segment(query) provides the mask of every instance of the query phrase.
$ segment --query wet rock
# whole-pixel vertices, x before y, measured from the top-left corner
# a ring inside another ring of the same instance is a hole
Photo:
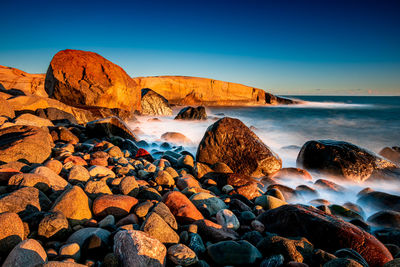
[[[318,197],[319,195],[319,193],[313,188],[309,186],[305,185],[300,185],[296,187],[296,192],[303,196],[309,196]]]
[[[363,266],[363,267],[367,267],[369,266],[368,264],[360,254],[352,249],[345,248],[337,251],[336,251],[334,255],[339,258],[344,258],[351,259],[357,262]]]
[[[193,142],[183,134],[178,132],[167,132],[161,135],[161,140],[172,143],[179,144],[189,144]]]
[[[148,88],[143,88],[145,89],[141,89],[141,94],[142,98],[141,99],[141,114],[146,115],[154,115],[171,116],[172,114],[172,110],[168,102],[168,100],[161,95]]]
[[[294,179],[311,181],[312,179],[312,177],[308,171],[302,169],[296,168],[282,168],[282,169],[275,173],[270,176],[270,178],[279,180],[280,179],[287,179],[289,180]]]
[[[280,184],[275,184],[268,186],[268,190],[276,189],[280,191],[283,195],[285,200],[289,201],[292,200],[297,200],[299,197],[298,193],[293,189],[287,186]]]
[[[48,215],[46,215],[40,222],[38,228],[38,233],[39,237],[49,239],[49,240],[54,239],[64,239],[68,233],[69,231],[69,225],[68,221],[66,217],[63,213],[59,212],[55,212]]]
[[[319,140],[315,141],[309,141],[304,144],[297,158],[297,166],[312,171],[317,171],[323,174],[340,177],[349,180],[362,182],[370,177],[374,170],[396,167],[395,165],[372,152],[347,142],[331,140]]]
[[[265,194],[270,196],[274,197],[283,201],[285,201],[285,197],[284,196],[280,190],[276,188],[271,188],[269,191],[268,189],[266,193],[265,191]]]
[[[77,186],[73,186],[72,188],[68,189],[61,194],[55,201],[53,207],[50,209],[55,212],[59,211],[63,213],[67,218],[67,219],[71,220],[73,224],[83,222],[92,218],[92,214],[89,205],[89,199],[82,189]]]
[[[98,217],[104,217],[108,215],[112,215],[115,217],[122,217],[128,215],[133,207],[138,203],[137,199],[133,197],[122,195],[104,195],[95,199],[93,203],[93,214]]]
[[[157,239],[161,242],[167,244],[175,244],[179,242],[179,237],[177,233],[156,213],[152,212],[154,213],[149,214],[149,215],[144,222],[141,227],[141,230],[153,237]]]
[[[48,131],[43,128],[32,126],[18,125],[0,129],[0,161],[7,162],[11,162],[20,160],[24,160],[33,163],[43,163],[51,154],[52,139]]]
[[[178,120],[206,120],[207,118],[207,116],[205,108],[203,106],[199,106],[195,108],[193,107],[188,106],[180,110],[176,117],[173,119]]]
[[[324,179],[319,179],[314,183],[316,187],[322,189],[332,191],[338,193],[342,193],[346,191],[347,190],[343,187],[331,181]]]
[[[199,210],[204,214],[205,213],[210,216],[217,214],[217,212],[223,209],[227,208],[226,204],[219,198],[210,194],[206,193],[197,193],[190,197],[190,200],[196,207]]]
[[[125,266],[132,266],[145,267],[149,266],[153,267],[160,266],[164,266],[166,262],[166,257],[167,249],[161,242],[156,239],[151,237],[147,234],[140,231],[131,230],[127,231],[120,231],[115,235],[114,240],[114,252],[118,257],[120,262]]]
[[[262,257],[261,253],[257,250],[258,249],[249,243],[249,242],[241,240],[242,241],[222,241],[211,245],[207,247],[208,254],[215,263],[222,265],[237,265],[252,264]]]
[[[261,206],[266,210],[274,209],[287,204],[288,203],[272,196],[267,195],[263,195],[255,199],[255,204]]]
[[[10,253],[4,261],[3,266],[17,266],[32,267],[43,264],[47,261],[47,255],[45,251],[38,241],[31,239],[27,239],[18,244]]]
[[[183,194],[179,192],[175,191],[167,192],[163,197],[163,201],[165,205],[169,208],[171,212],[179,222],[184,223],[189,223],[194,221],[203,219],[203,216],[193,203]]]
[[[29,214],[37,211],[48,210],[51,204],[51,202],[42,192],[37,189],[33,187],[24,187],[10,193],[6,194],[0,196],[0,213],[5,212],[12,212],[17,213],[23,215]]]
[[[369,207],[388,210],[392,210],[400,212],[400,196],[394,195],[388,193],[376,191],[371,192],[360,195],[362,196],[356,202],[365,205]]]
[[[195,252],[185,245],[183,244],[177,244],[170,247],[169,247],[167,252],[168,256],[169,259],[174,263],[178,265],[184,266],[188,266],[194,264],[198,262],[198,259]]]
[[[217,223],[221,225],[226,228],[235,230],[239,229],[240,225],[239,221],[236,216],[233,212],[227,209],[223,209],[219,211],[218,211],[216,215],[216,217]]]
[[[400,228],[400,212],[398,212],[390,210],[383,210],[385,211],[380,211],[370,216],[367,220],[369,222],[379,226],[389,227],[396,228]]]
[[[265,225],[267,231],[276,233],[285,236],[304,236],[309,240],[317,247],[328,251],[335,251],[342,248],[351,248],[358,252],[372,266],[380,266],[392,259],[389,251],[385,248],[383,244],[370,234],[353,225],[342,220],[311,207],[296,205],[286,205],[265,212],[256,218]],[[326,238],[321,239],[322,235]]]
[[[396,147],[386,147],[382,149],[379,153],[379,155],[380,155],[398,165],[400,164],[400,147],[394,146]]]
[[[363,217],[359,214],[351,210],[340,205],[329,205],[329,208],[332,214],[338,216],[348,219],[358,219],[363,220]]]
[[[23,240],[25,236],[24,233],[24,226],[22,221],[16,213],[5,212],[0,214],[0,255],[7,255],[11,250],[13,248]]]
[[[209,127],[199,145],[196,156],[196,161],[212,165],[218,162],[222,162],[226,164],[236,173],[257,177],[274,173],[280,169],[282,165],[280,158],[274,153],[247,127],[240,121],[240,120],[227,117],[219,120]]]

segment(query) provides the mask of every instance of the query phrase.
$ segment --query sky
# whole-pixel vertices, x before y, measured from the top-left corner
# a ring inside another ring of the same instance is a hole
[[[400,1],[394,0],[342,0],[323,0],[229,1],[225,0],[203,1],[188,0],[184,1],[117,1],[57,1],[32,1],[2,0],[0,7],[1,12],[0,43],[0,65],[18,68],[31,73],[45,73],[54,54],[63,49],[76,49],[96,52],[122,67],[131,76],[181,75],[203,77],[239,83],[264,89],[270,92],[283,95],[321,94],[334,95],[400,95]]]

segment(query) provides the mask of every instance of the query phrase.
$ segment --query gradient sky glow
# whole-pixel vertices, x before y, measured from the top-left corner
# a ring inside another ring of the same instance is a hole
[[[206,1],[116,1],[32,1],[2,0],[0,7],[1,12],[0,43],[0,65],[15,67],[31,73],[45,73],[52,57],[57,51],[68,48],[86,50],[96,52],[124,68],[130,76],[183,75],[205,77],[240,83],[264,89],[276,94],[357,94],[400,95],[400,1],[394,0],[345,0],[341,1],[327,0],[310,1],[298,0],[255,1],[251,0],[235,1],[222,0]]]

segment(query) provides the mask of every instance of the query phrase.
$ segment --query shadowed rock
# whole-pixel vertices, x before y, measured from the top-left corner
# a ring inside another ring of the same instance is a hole
[[[195,108],[193,107],[188,106],[180,110],[176,117],[173,119],[178,120],[206,120],[207,118],[205,107],[201,106]]]
[[[33,239],[27,239],[16,246],[10,253],[7,257],[2,266],[17,266],[32,267],[37,266],[43,264],[47,261],[47,255],[44,249],[39,242]]]

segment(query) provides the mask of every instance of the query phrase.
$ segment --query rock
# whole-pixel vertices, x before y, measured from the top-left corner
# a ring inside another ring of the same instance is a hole
[[[162,201],[162,198],[160,194],[156,189],[152,188],[143,187],[145,188],[140,188],[139,194],[135,197],[138,199],[145,200],[151,200]]]
[[[119,185],[120,192],[125,195],[130,195],[128,196],[136,197],[139,192],[139,185],[136,180],[134,176],[125,176],[121,181]]]
[[[16,125],[2,129],[0,129],[0,161],[7,162],[11,162],[21,160],[25,160],[31,163],[43,163],[51,154],[52,140],[48,130],[33,126]]]
[[[363,220],[363,217],[359,214],[356,212],[355,212],[352,210],[340,205],[335,205],[335,204],[333,205],[329,205],[329,209],[333,215],[334,215],[349,219],[356,219]]]
[[[234,231],[230,229],[225,228],[220,225],[206,219],[202,219],[204,220],[198,220],[193,223],[197,225],[199,234],[200,234],[203,239],[208,240],[212,242],[217,242],[227,240],[235,240],[238,238],[238,234]]]
[[[395,267],[400,266],[400,258],[397,258],[393,260],[389,262],[388,262],[384,265],[382,266],[385,267]]]
[[[9,118],[13,118],[15,117],[15,113],[13,107],[8,103],[9,102],[0,97],[0,116],[4,116]],[[0,70],[1,72],[1,68],[0,66]]]
[[[48,210],[51,204],[51,202],[42,192],[37,189],[33,187],[24,187],[10,193],[6,194],[0,196],[0,213],[5,212],[11,212],[18,213],[21,215],[26,215],[32,213],[36,211]]]
[[[346,191],[347,190],[343,187],[331,181],[324,179],[318,179],[314,184],[317,188],[332,191],[338,193],[342,193]]]
[[[105,228],[110,226],[115,225],[115,219],[113,215],[108,215],[98,223],[98,226],[101,228]]]
[[[154,207],[152,211],[158,214],[172,229],[176,230],[178,229],[178,225],[176,220],[173,214],[172,214],[170,210],[163,202],[158,202]]]
[[[47,255],[44,249],[39,242],[33,239],[27,239],[18,244],[10,253],[5,260],[2,266],[15,266],[34,267],[38,265],[44,264],[47,260]]]
[[[23,114],[14,119],[14,123],[17,125],[26,125],[38,127],[45,127],[54,126],[54,125],[50,120],[35,116],[35,115],[27,113]]]
[[[139,221],[138,217],[134,214],[129,214],[129,215],[119,220],[116,224],[116,226],[122,226],[130,224],[138,224],[139,222]]]
[[[106,152],[102,151],[98,151],[91,154],[90,159],[90,160],[89,164],[92,165],[102,166],[106,167],[108,166],[108,162],[109,156]]]
[[[154,204],[150,200],[146,200],[146,201],[140,203],[135,206],[134,211],[134,212],[138,217],[143,218],[148,214],[150,209],[153,208]]]
[[[169,187],[174,185],[175,183],[174,179],[172,177],[168,172],[161,170],[159,170],[155,176],[155,181],[158,185],[167,186]]]
[[[57,261],[50,261],[46,263],[40,266],[43,267],[86,267],[86,265],[79,264],[74,262],[67,261],[63,262]]]
[[[400,147],[385,147],[379,152],[379,156],[380,155],[398,165],[400,164]]]
[[[2,88],[7,92],[13,95],[19,95],[23,94],[28,95],[36,95],[44,97],[47,97],[47,94],[44,88],[44,82],[45,74],[30,74],[18,69],[4,66],[0,66],[0,83],[2,84]]]
[[[161,135],[161,140],[163,140],[167,142],[178,144],[188,144],[192,143],[192,141],[184,135],[182,133],[176,132],[167,132]]]
[[[16,213],[5,212],[0,214],[0,255],[6,255],[18,244],[25,238],[24,231],[24,226],[22,221]]]
[[[196,156],[196,161],[202,162],[208,164],[214,164],[218,162],[222,162],[226,164],[236,173],[257,177],[274,173],[280,169],[282,165],[281,159],[271,151],[269,147],[264,144],[254,133],[239,120],[226,117],[219,120],[209,127],[199,145]]]
[[[283,265],[284,261],[284,257],[282,255],[278,254],[279,255],[276,255],[266,258],[261,262],[260,267],[278,267],[282,265]]]
[[[391,210],[384,210],[376,213],[370,216],[367,220],[369,222],[378,226],[381,226],[395,228],[400,228],[400,212],[395,211]]]
[[[203,219],[203,216],[193,203],[183,194],[179,192],[175,191],[170,191],[163,196],[163,201],[168,208],[169,208],[171,212],[179,222],[184,223],[190,223],[199,220]]]
[[[142,77],[133,79],[139,84],[139,88],[149,88],[162,95],[172,104],[185,105],[227,106],[244,105],[255,104],[259,105],[266,104],[288,104],[297,103],[298,101],[282,98],[265,92],[264,90],[239,84],[210,79],[184,76],[157,76],[155,77]]]
[[[219,211],[227,208],[226,204],[219,198],[210,194],[206,193],[197,193],[190,197],[190,200],[196,207],[199,210],[203,213],[203,215],[211,216],[215,215]]]
[[[12,168],[6,168],[8,167],[1,168],[4,166],[0,166],[0,180],[0,184],[7,184],[12,176],[13,176],[20,173],[20,171],[16,169]]]
[[[83,247],[85,243],[86,242],[94,235],[98,237],[105,243],[109,243],[109,241],[111,234],[110,232],[104,229],[100,228],[88,227],[89,228],[84,228],[79,230],[75,232],[70,236],[66,242],[67,243],[76,243],[81,247]]]
[[[389,210],[393,210],[399,212],[400,212],[400,196],[378,191],[374,191],[361,195],[361,197],[356,202],[367,206],[371,208],[375,208]]]
[[[114,252],[118,257],[123,266],[154,267],[165,266],[166,260],[167,249],[161,242],[156,239],[151,237],[147,234],[140,231],[131,230],[127,231],[118,231],[114,237]]]
[[[60,109],[52,107],[47,107],[49,108],[42,109],[38,109],[35,111],[35,115],[49,120],[53,122],[54,123],[63,123],[74,124],[78,124],[78,122],[74,116],[70,113]]]
[[[201,186],[199,182],[194,178],[190,175],[185,175],[185,176],[177,178],[176,180],[176,184],[177,186],[180,190],[184,190],[186,188],[196,187],[201,188]]]
[[[111,138],[115,136],[119,136],[125,139],[131,140],[135,142],[139,140],[137,137],[129,127],[120,119],[114,116],[87,122],[86,126],[89,136],[101,138],[107,137]]]
[[[287,204],[287,202],[281,200],[275,197],[268,195],[264,195],[255,199],[255,204],[261,206],[266,210],[274,209]]]
[[[118,146],[114,146],[109,149],[105,151],[111,156],[109,157],[116,157],[120,158],[125,156],[124,155],[120,148]]]
[[[77,186],[73,186],[62,193],[55,201],[53,207],[50,209],[55,212],[57,211],[61,212],[65,215],[67,219],[71,220],[73,224],[82,222],[88,220],[92,218],[92,214],[89,205],[89,199],[85,193],[81,188]]]
[[[141,227],[141,230],[153,237],[157,239],[161,242],[165,244],[175,244],[179,242],[179,236],[157,213],[153,212],[148,215],[146,219],[143,223]]]
[[[253,245],[246,241],[240,240],[242,241],[222,241],[211,245],[207,247],[208,254],[214,262],[220,265],[249,265],[262,258],[262,254]]]
[[[204,175],[208,173],[213,172],[213,171],[208,165],[198,162],[196,162],[194,166],[193,172],[194,174],[197,179],[201,179]]]
[[[207,116],[206,112],[205,107],[201,106],[195,108],[193,107],[188,106],[180,110],[176,117],[173,119],[178,120],[207,120]]]
[[[257,219],[265,225],[267,231],[279,234],[285,236],[301,236],[305,237],[309,240],[317,247],[332,252],[342,248],[350,248],[356,251],[372,266],[380,266],[393,259],[390,253],[381,242],[371,235],[350,223],[344,221],[334,216],[325,213],[317,209],[310,207],[298,205],[285,205],[278,208],[264,212]],[[323,240],[320,236],[324,236]]]
[[[68,181],[73,184],[77,184],[81,182],[85,183],[90,179],[90,175],[88,170],[84,167],[80,165],[76,165],[71,168],[69,173],[68,176]]]
[[[56,191],[63,190],[65,190],[66,187],[70,186],[68,182],[60,176],[50,169],[44,166],[40,166],[31,171],[33,172],[32,173],[44,176],[48,179],[50,188]]]
[[[75,261],[79,261],[81,254],[80,247],[78,243],[69,243],[67,244],[62,246],[59,251],[59,254],[61,258],[71,258],[75,260]]]
[[[167,252],[168,256],[169,259],[174,263],[178,265],[184,266],[188,266],[194,264],[198,262],[198,259],[195,252],[185,245],[183,244],[177,244],[169,247]]]
[[[96,181],[94,180],[89,180],[86,184],[84,190],[87,195],[92,199],[93,199],[102,195],[112,195],[112,191],[111,190],[104,179]]]
[[[345,248],[337,251],[336,251],[334,255],[339,258],[346,258],[354,260],[360,264],[364,267],[368,267],[369,265],[359,253],[351,249]]]
[[[115,176],[116,176],[114,172],[106,167],[102,166],[93,166],[88,169],[88,170],[91,177],[106,177],[115,178]]]
[[[112,215],[117,218],[123,217],[129,214],[131,210],[138,202],[136,198],[128,196],[122,195],[104,195],[95,199],[93,203],[93,212],[94,216],[100,217],[104,217],[108,215]]]
[[[218,211],[216,215],[216,217],[217,223],[221,225],[226,228],[235,230],[239,229],[240,225],[239,221],[236,216],[233,212],[227,209],[223,209],[219,211]]]
[[[282,168],[282,169],[275,173],[270,176],[270,178],[279,180],[280,179],[293,179],[306,180],[311,181],[312,179],[312,177],[308,171],[302,169],[296,168]]]
[[[61,127],[50,127],[50,133],[52,136],[54,142],[60,142],[67,143],[75,145],[79,142],[79,138],[69,130],[67,128],[63,127],[59,126]]]
[[[68,233],[69,231],[69,226],[68,221],[64,214],[60,212],[54,212],[47,215],[40,221],[38,228],[38,235],[43,238],[48,239],[64,239]]]
[[[374,171],[382,169],[395,167],[394,164],[367,150],[347,142],[331,140],[319,140],[317,141],[309,141],[304,144],[297,158],[297,166],[312,171],[317,171],[323,174],[341,178],[349,180],[362,182],[369,178]]]
[[[9,186],[20,187],[34,187],[38,189],[43,192],[45,192],[49,190],[51,186],[51,184],[48,178],[44,176],[39,174],[29,173],[20,173],[15,175],[14,175],[9,179],[8,184]]]
[[[143,88],[145,89],[141,89],[141,97],[142,95],[141,102],[141,114],[146,115],[154,115],[171,116],[172,114],[172,110],[168,102],[168,100],[161,95],[148,88]]]
[[[337,258],[339,259],[334,259],[330,261],[323,265],[325,267],[361,267],[364,265],[362,265],[356,261],[351,259],[343,258]]]
[[[130,111],[136,110],[140,110],[140,105],[141,93],[136,84],[126,73],[123,69],[97,54],[92,52],[68,49],[58,52],[53,58],[47,71],[45,85],[45,89],[49,96],[72,106],[92,106],[110,108],[118,108]]]
[[[48,168],[54,172],[55,174],[59,175],[63,168],[63,164],[59,161],[57,160],[52,159],[54,160],[49,160],[44,163],[44,166]]]

